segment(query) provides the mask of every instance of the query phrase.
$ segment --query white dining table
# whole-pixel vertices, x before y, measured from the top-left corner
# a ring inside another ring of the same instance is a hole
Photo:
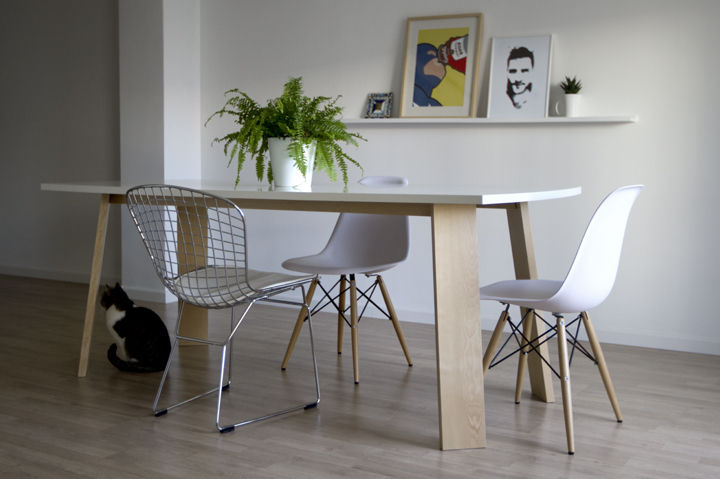
[[[196,181],[172,181],[173,184],[195,188],[230,199],[243,209],[376,213],[431,217],[433,279],[434,285],[436,349],[440,450],[486,447],[486,441],[479,287],[478,245],[476,213],[477,208],[500,208],[506,211],[516,278],[521,279],[538,278],[529,219],[529,202],[572,197],[581,193],[580,186],[554,188],[517,185],[411,185],[401,188],[371,188],[354,183],[345,188],[340,184],[313,186],[312,191],[276,190],[267,187],[223,185]],[[41,183],[42,191],[99,195],[99,209],[77,376],[86,376],[100,280],[110,204],[125,204],[125,192],[133,185],[116,182]],[[554,402],[550,371],[535,355],[529,355],[528,362],[532,392],[539,400]],[[189,308],[183,320],[197,334],[207,329],[207,311]],[[534,323],[533,328],[537,330],[544,327]]]

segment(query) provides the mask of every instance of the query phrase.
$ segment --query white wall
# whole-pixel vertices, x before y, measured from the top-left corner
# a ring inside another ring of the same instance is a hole
[[[200,73],[199,2],[195,0],[120,0],[119,5],[121,178],[124,184],[135,184],[157,182],[171,182],[178,179],[201,178],[200,135]],[[133,298],[158,301],[175,299],[158,281],[128,213],[123,210],[122,231],[122,282],[125,289]]]
[[[360,127],[360,132],[370,140],[353,153],[369,174],[404,174],[414,183],[445,182],[512,183],[529,177],[540,184],[583,185],[582,197],[533,205],[531,209],[540,274],[548,277],[563,277],[589,216],[604,195],[618,185],[633,183],[647,184],[630,220],[624,255],[614,293],[594,314],[599,335],[606,341],[720,354],[720,325],[709,315],[718,261],[714,249],[719,217],[706,211],[718,199],[715,187],[719,93],[709,86],[720,70],[713,54],[720,37],[712,22],[720,16],[720,4],[713,1],[509,1],[505,2],[454,0],[444,2],[382,1],[273,0],[264,2],[202,2],[202,112],[205,119],[223,103],[223,91],[236,86],[262,101],[277,94],[289,76],[303,75],[307,94],[342,95],[347,117],[360,117],[367,93],[381,91],[400,92],[406,16],[477,12],[486,14],[482,52],[481,113],[486,107],[490,37],[553,33],[555,42],[552,75],[552,100],[559,98],[557,85],[565,74],[578,75],[583,81],[588,113],[600,115],[637,114],[641,121],[631,125],[445,126]],[[277,268],[281,258],[312,252],[322,247],[333,221],[334,215],[251,212],[252,250],[261,267]],[[427,319],[432,311],[429,220],[413,219],[411,259],[386,275],[397,307],[407,319]],[[478,212],[482,284],[512,276],[507,230],[502,212]],[[211,139],[229,130],[231,124],[218,121],[202,132],[203,179],[231,181],[233,173],[219,147],[210,148]],[[494,324],[497,307],[485,304],[483,321],[486,328]],[[256,183],[252,167],[242,176],[247,184]]]
[[[202,176],[233,181],[220,147],[210,148],[211,139],[231,126],[218,121],[203,129],[202,122],[222,103],[224,90],[238,86],[259,99],[275,96],[289,75],[303,75],[308,94],[342,94],[347,117],[360,116],[367,92],[392,91],[399,94],[406,17],[467,12],[485,13],[480,110],[485,111],[490,37],[550,33],[556,35],[552,77],[554,99],[561,76],[574,73],[583,78],[589,111],[598,114],[639,114],[640,122],[630,125],[513,126],[361,128],[369,140],[353,153],[369,173],[406,174],[412,182],[446,181],[511,182],[519,178],[535,178],[540,182],[583,185],[583,196],[531,206],[540,274],[562,277],[587,220],[602,196],[617,185],[638,182],[647,184],[631,217],[625,250],[615,291],[593,314],[602,340],[720,354],[720,325],[712,316],[718,258],[714,248],[720,219],[711,209],[717,203],[719,95],[712,82],[720,73],[714,50],[720,39],[714,23],[720,16],[719,2],[650,0],[592,2],[588,0],[512,1],[322,0],[215,1],[200,2],[199,40],[201,113],[194,123],[201,135]],[[87,281],[96,217],[97,197],[39,192],[39,182],[120,178],[116,2],[13,0],[4,3],[0,23],[0,104],[0,221],[0,272]],[[318,250],[332,227],[334,215],[251,212],[253,257],[259,266],[277,269],[281,258]],[[394,299],[405,320],[431,318],[429,220],[413,219],[411,259],[386,275]],[[482,283],[512,276],[506,226],[501,212],[478,212]],[[117,224],[111,222],[104,274],[120,277],[120,248]],[[483,325],[494,325],[495,306],[483,305]],[[255,183],[251,168],[244,181]]]
[[[96,226],[99,197],[92,195],[74,195],[40,191],[41,182],[116,180],[120,174],[118,128],[117,2],[113,0],[79,0],[71,2],[51,2],[39,0],[3,0],[0,12],[0,174],[0,273],[33,276],[69,281],[88,281]],[[110,220],[103,274],[105,282],[120,278],[119,213],[113,210]]]

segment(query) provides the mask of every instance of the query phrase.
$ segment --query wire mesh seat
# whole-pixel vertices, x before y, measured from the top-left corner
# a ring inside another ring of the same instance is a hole
[[[575,351],[579,351],[597,364],[602,379],[617,421],[622,423],[622,415],[600,344],[587,311],[601,304],[611,292],[617,273],[626,227],[633,204],[642,190],[643,185],[631,185],[616,189],[605,198],[595,212],[587,228],[568,273],[563,281],[538,279],[502,281],[480,288],[481,299],[498,301],[506,306],[501,313],[484,355],[483,366],[484,372],[515,354],[520,354],[516,383],[515,402],[519,404],[528,353],[537,353],[561,381],[568,454],[575,454],[574,432],[569,368]],[[540,346],[554,337],[558,339],[559,372],[553,367],[548,360],[540,354]],[[531,321],[535,316],[550,328],[536,337],[531,337]],[[511,304],[525,309],[520,322],[514,324],[508,312]],[[579,329],[582,324],[585,328],[592,352],[588,351],[578,340]],[[510,324],[511,334],[496,354],[505,324]],[[542,318],[538,311],[549,311],[556,319],[555,325]],[[514,338],[518,346],[503,356],[502,351]],[[567,313],[578,313],[572,321],[567,322],[563,316]],[[567,349],[568,343],[572,348],[569,356]]]
[[[359,384],[358,324],[368,306],[372,305],[391,321],[408,364],[412,367],[412,360],[400,325],[381,273],[406,260],[409,250],[409,221],[407,216],[375,214],[341,213],[325,247],[319,254],[289,259],[281,264],[288,270],[312,274],[340,275],[331,288],[324,288],[318,276],[309,287],[306,303],[310,303],[318,286],[324,295],[313,309],[313,313],[330,305],[338,312],[337,352],[341,355],[344,324],[351,328],[354,382]],[[361,184],[370,187],[401,187],[409,184],[405,178],[394,176],[370,176],[360,180]],[[307,316],[306,311],[301,311],[294,328],[281,366],[283,370],[287,367],[296,341]],[[355,274],[362,274],[374,279],[366,289],[358,288]],[[371,298],[378,288],[382,293],[385,309]],[[350,306],[345,302],[348,292],[350,297]],[[364,299],[364,306],[360,309],[360,302]]]
[[[315,400],[300,405],[230,424],[221,424],[221,408],[223,393],[231,384],[231,360],[233,339],[252,306],[259,301],[298,305],[302,310],[310,311],[304,301],[305,287],[316,279],[315,275],[293,275],[248,269],[245,215],[235,204],[224,198],[188,188],[169,185],[141,185],[128,190],[126,196],[127,206],[158,276],[165,287],[178,298],[178,318],[171,352],[153,403],[153,412],[159,417],[174,408],[217,392],[216,427],[221,432],[227,432],[244,425],[297,410],[315,408],[321,401],[310,314],[308,319],[310,344],[313,366]],[[221,348],[219,378],[217,387],[193,397],[162,408],[158,406],[180,339]],[[231,308],[230,331],[220,339],[213,340],[181,334],[182,311],[186,303],[202,308],[213,309]],[[301,301],[291,301],[273,297],[298,288],[302,296]],[[236,321],[235,306],[245,306]]]

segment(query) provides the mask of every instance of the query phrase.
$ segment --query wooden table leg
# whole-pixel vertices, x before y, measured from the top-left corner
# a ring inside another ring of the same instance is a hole
[[[476,209],[474,205],[433,205],[432,225],[438,389],[440,448],[444,450],[486,447],[483,368],[478,271]]]
[[[87,372],[92,332],[97,302],[97,298],[104,255],[104,250],[108,219],[110,199],[108,194],[102,194],[100,200],[97,225],[92,261],[91,272],[86,305],[82,339],[81,343],[80,356],[77,375],[83,378]]]
[[[538,276],[530,224],[528,203],[518,203],[507,208],[507,217],[516,277],[518,279],[537,279]],[[546,402],[554,402],[551,371],[542,361],[537,354],[529,354],[527,358],[532,394]],[[544,326],[537,318],[532,318],[530,332],[533,337],[546,330]],[[547,344],[543,344],[538,348],[545,357],[549,357]],[[520,314],[524,315],[526,311],[522,309]]]
[[[188,268],[193,269],[207,264],[207,251],[192,238],[204,235],[208,225],[208,217],[205,209],[197,207],[177,207],[177,224],[178,246],[177,254],[180,275],[186,272]],[[199,307],[186,303],[183,308],[179,334],[183,336],[205,339],[209,338],[208,323],[208,309]],[[186,341],[180,341],[181,346],[191,345],[196,346],[201,343]]]

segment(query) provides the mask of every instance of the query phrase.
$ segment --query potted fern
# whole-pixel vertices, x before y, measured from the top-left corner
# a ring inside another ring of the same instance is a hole
[[[566,117],[574,117],[579,116],[580,105],[582,98],[579,93],[582,88],[582,82],[574,76],[571,78],[565,75],[565,79],[559,84],[564,93],[565,113]]]
[[[358,146],[357,140],[366,140],[357,133],[347,131],[346,126],[341,120],[342,108],[336,104],[340,96],[333,98],[323,96],[309,97],[304,95],[301,76],[285,82],[282,96],[268,100],[265,106],[260,105],[246,94],[235,88],[226,92],[227,101],[224,106],[209,117],[205,124],[214,118],[231,115],[240,129],[214,139],[213,143],[222,143],[225,155],[229,157],[228,166],[236,159],[237,165],[235,187],[239,184],[240,172],[247,156],[255,160],[256,176],[260,182],[265,178],[276,187],[309,187],[314,169],[324,171],[332,181],[336,181],[338,168],[346,187],[348,180],[348,164],[361,168],[358,162],[344,152],[339,142]],[[280,165],[283,160],[290,163],[290,170]],[[269,152],[270,162],[265,159]]]

